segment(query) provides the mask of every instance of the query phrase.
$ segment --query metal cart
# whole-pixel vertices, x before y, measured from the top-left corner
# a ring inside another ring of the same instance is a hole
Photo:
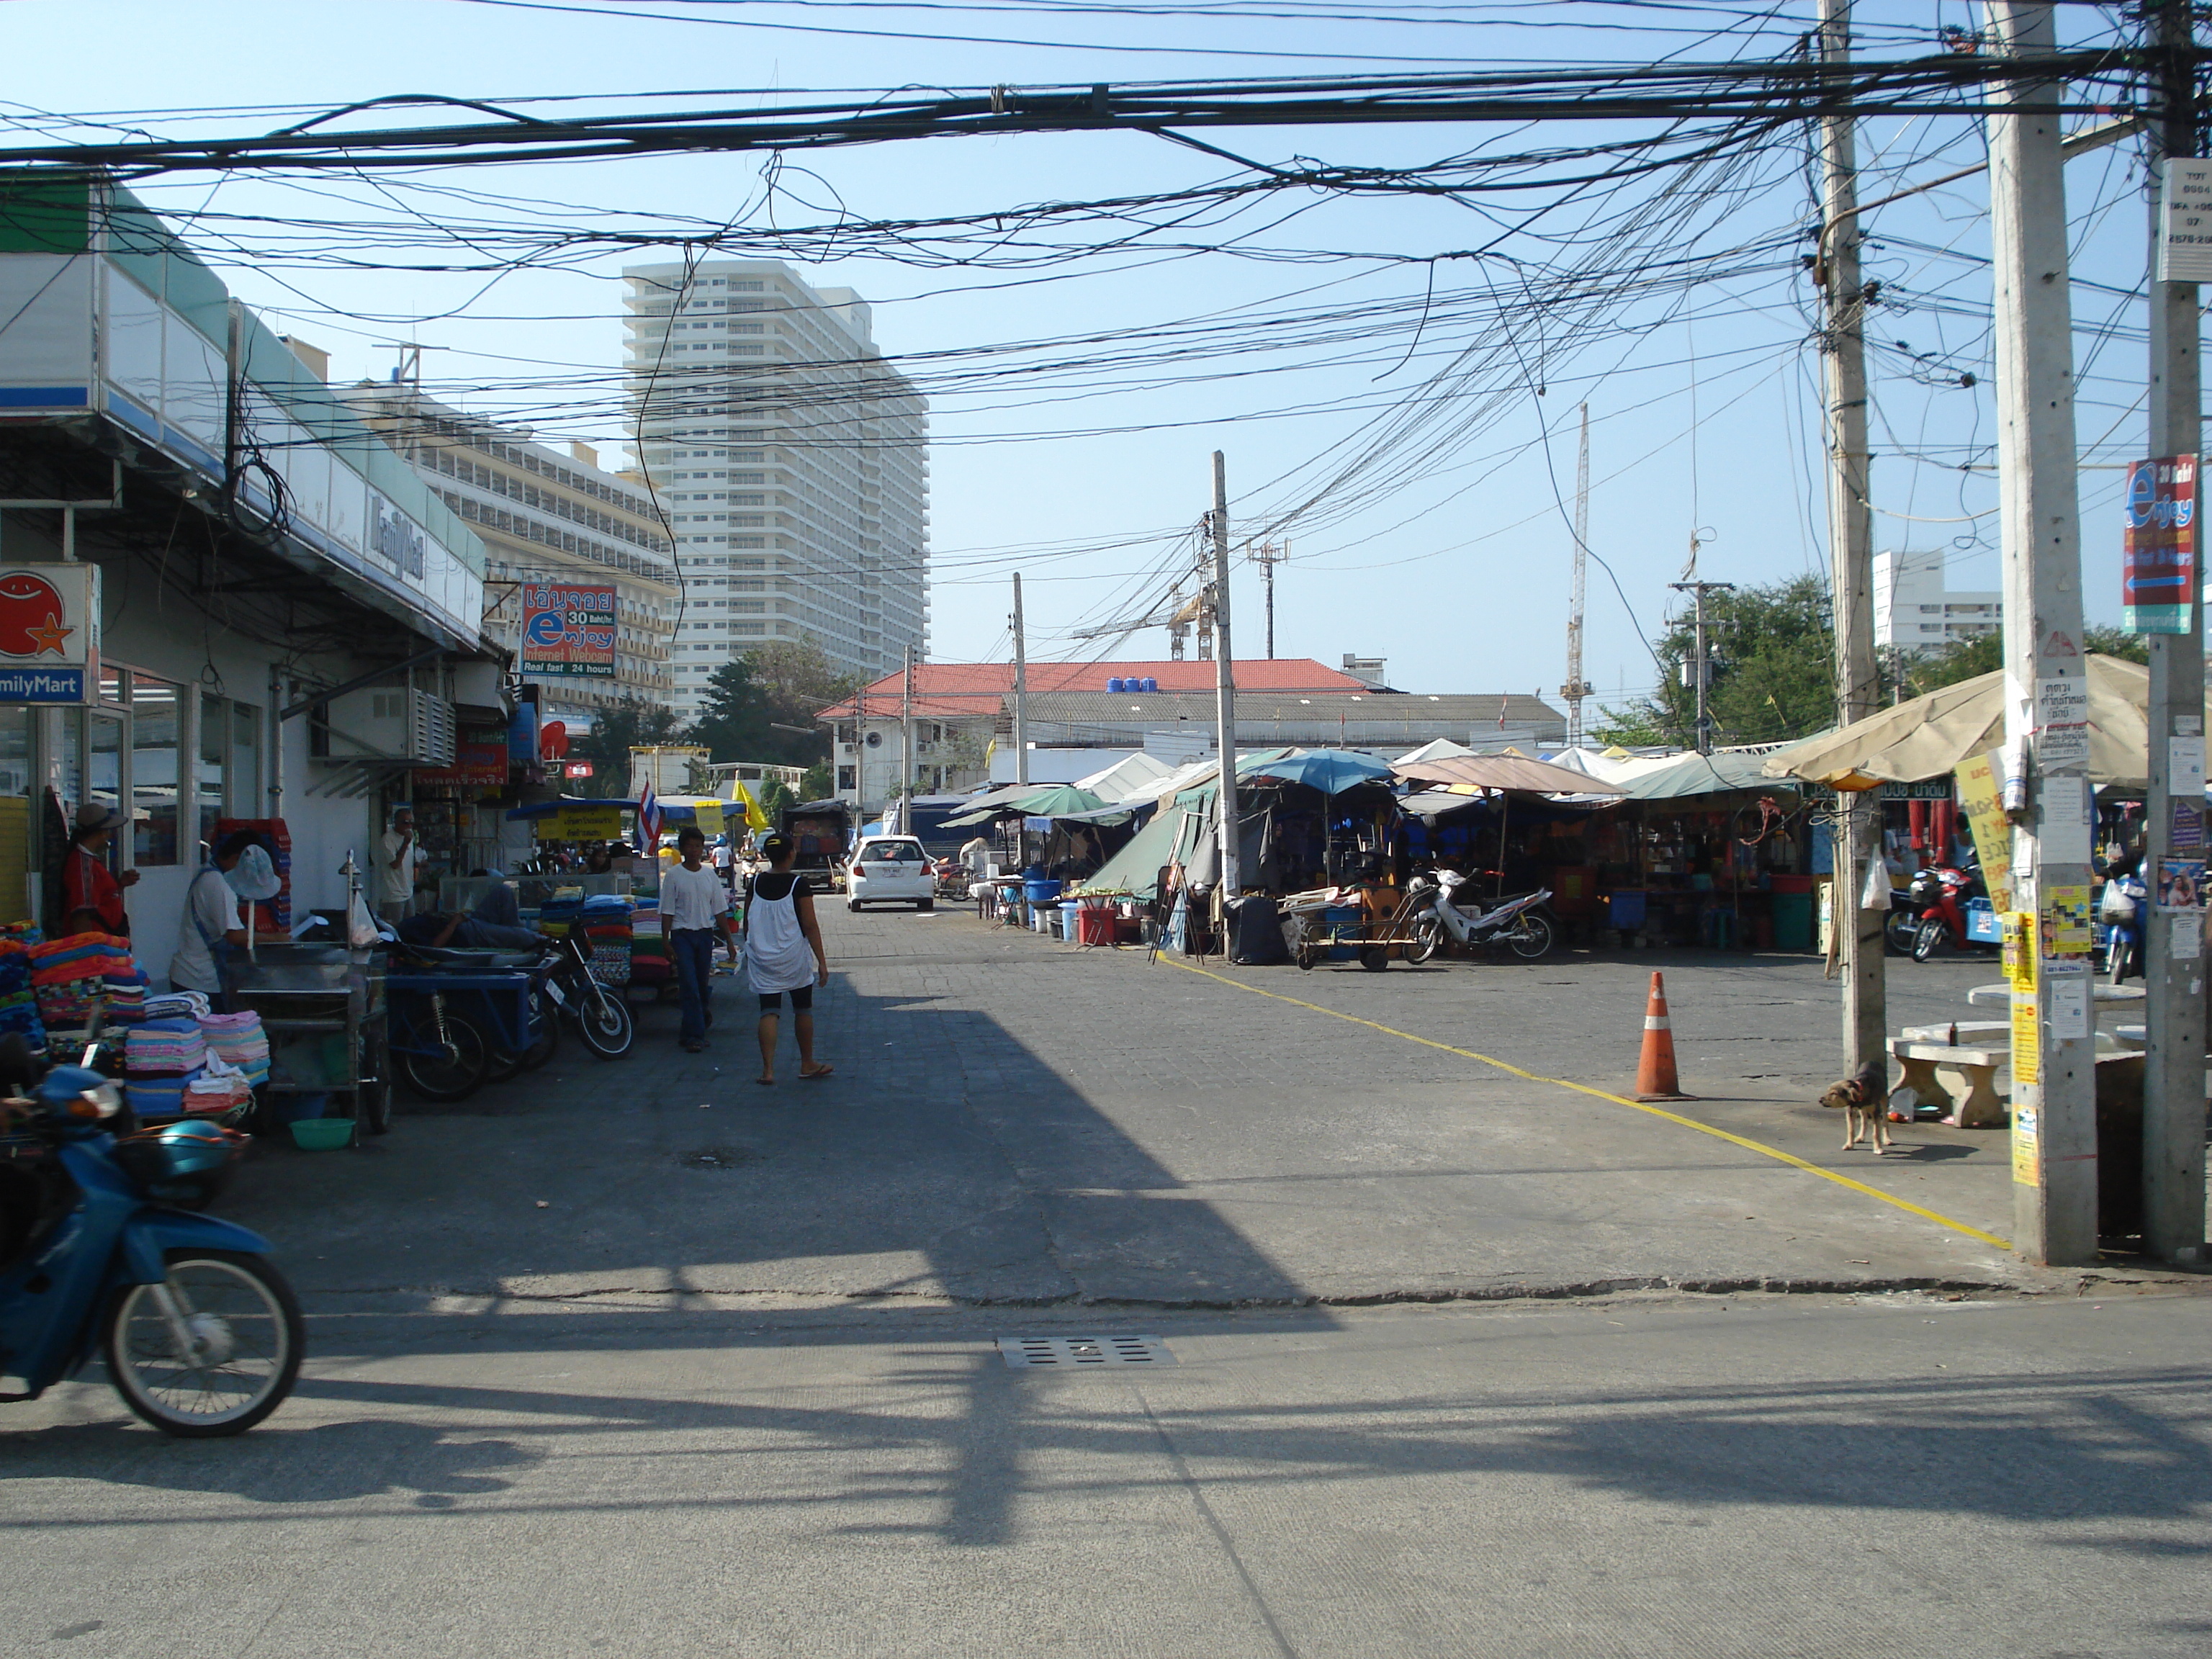
[[[270,1095],[326,1093],[347,1096],[347,1112],[366,1133],[382,1133],[390,1123],[390,1094],[385,980],[381,952],[373,948],[355,951],[342,944],[259,944],[252,957],[234,953],[226,973],[231,1006],[259,1013],[270,1045],[270,1076],[265,1089]]]
[[[1374,970],[1386,969],[1394,955],[1414,966],[1427,962],[1439,942],[1434,921],[1423,926],[1419,919],[1426,908],[1425,896],[1409,889],[1401,894],[1389,915],[1376,916],[1367,913],[1360,889],[1328,889],[1290,895],[1278,908],[1293,934],[1289,941],[1297,967],[1309,970],[1335,945],[1352,948],[1363,968]],[[1361,907],[1361,920],[1353,923],[1329,923],[1325,916],[1328,908]]]

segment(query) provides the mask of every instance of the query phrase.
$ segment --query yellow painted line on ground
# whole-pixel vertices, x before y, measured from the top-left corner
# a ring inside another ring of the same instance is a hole
[[[1527,1080],[1553,1085],[1632,1109],[1717,1138],[1875,1199],[2000,1249],[2010,1251],[2011,1243],[1844,1175],[1828,1170],[1782,1150],[1660,1107],[1567,1079],[1545,1076],[1486,1054],[1426,1038],[1351,1014],[1249,985],[1218,973],[1173,959],[1164,952],[1155,959],[1244,991],[1352,1023],[1409,1042],[1475,1060]]]

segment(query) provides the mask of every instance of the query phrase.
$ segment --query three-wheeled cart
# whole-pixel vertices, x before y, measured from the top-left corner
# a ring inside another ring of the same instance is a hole
[[[1339,946],[1349,951],[1365,969],[1384,970],[1395,954],[1413,966],[1425,963],[1437,950],[1439,933],[1433,921],[1423,921],[1427,907],[1426,895],[1409,889],[1401,893],[1388,915],[1376,915],[1368,908],[1360,889],[1323,889],[1293,894],[1279,902],[1279,908],[1292,936],[1288,942],[1298,968],[1309,970]],[[1345,918],[1346,909],[1356,913],[1352,918]]]
[[[341,1094],[361,1131],[381,1134],[390,1125],[390,1091],[383,953],[335,943],[263,943],[250,956],[234,951],[225,971],[232,1006],[259,1013],[270,1046],[270,1072],[264,1091],[270,1095]]]

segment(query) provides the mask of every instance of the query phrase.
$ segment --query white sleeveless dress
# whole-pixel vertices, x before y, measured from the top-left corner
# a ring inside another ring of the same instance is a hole
[[[749,985],[757,994],[787,992],[813,984],[817,972],[814,954],[798,918],[795,901],[797,883],[779,899],[763,898],[757,890],[747,905],[744,959]]]

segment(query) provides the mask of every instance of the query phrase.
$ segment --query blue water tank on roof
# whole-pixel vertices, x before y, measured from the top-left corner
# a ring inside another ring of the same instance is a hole
[[[1127,688],[1127,684],[1122,678],[1109,678],[1107,683],[1108,693],[1117,694],[1125,692]]]
[[[1140,683],[1140,690],[1146,693],[1157,693],[1159,688],[1158,679],[1152,677],[1145,677]]]

